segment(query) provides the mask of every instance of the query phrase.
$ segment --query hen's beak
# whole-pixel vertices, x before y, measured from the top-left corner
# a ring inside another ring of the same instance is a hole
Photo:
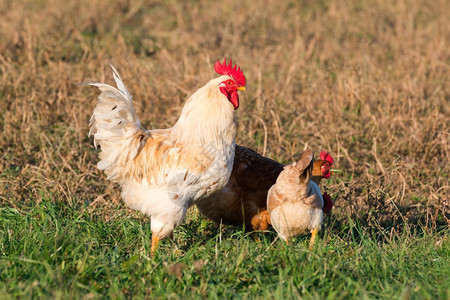
[[[342,170],[336,169],[330,169],[330,174],[332,175],[337,172],[342,172]]]
[[[246,90],[244,86],[239,86],[235,88],[242,91],[245,91]]]

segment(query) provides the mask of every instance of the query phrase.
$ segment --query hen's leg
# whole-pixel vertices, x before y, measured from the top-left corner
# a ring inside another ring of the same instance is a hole
[[[159,238],[154,234],[152,234],[151,252],[151,254],[152,258],[155,254],[159,243]]]
[[[270,222],[270,215],[267,210],[265,210],[258,213],[251,218],[251,225],[254,231],[253,235],[254,239],[256,242],[260,242],[259,238],[256,231],[263,231],[268,230]]]
[[[318,231],[319,230],[315,229],[311,232],[311,237],[309,249],[312,250],[314,245],[315,239]]]
[[[251,218],[251,224],[254,231],[257,231],[268,230],[270,223],[270,215],[267,210],[264,210],[255,215]]]

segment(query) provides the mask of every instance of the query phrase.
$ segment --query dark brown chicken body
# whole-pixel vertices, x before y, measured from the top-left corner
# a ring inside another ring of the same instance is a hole
[[[230,225],[242,225],[244,222],[248,228],[253,228],[253,230],[267,230],[270,223],[270,217],[267,211],[267,193],[271,186],[275,183],[278,176],[282,171],[284,166],[273,160],[263,156],[252,150],[238,145],[236,145],[233,169],[228,183],[224,188],[207,198],[196,202],[196,204],[202,214],[215,222]]]
[[[265,157],[250,149],[236,144],[234,163],[232,172],[229,181],[225,187],[208,197],[197,201],[196,204],[201,214],[219,224],[232,225],[241,225],[245,223],[247,229],[260,230],[267,230],[271,224],[270,215],[267,210],[267,195],[269,190],[276,182],[278,177],[285,166],[272,159]],[[322,178],[328,178],[331,174],[330,169],[333,161],[330,155],[324,151],[320,154],[320,158],[314,162],[313,167],[311,180],[318,184]],[[331,198],[326,194],[324,210],[327,214],[332,207]]]

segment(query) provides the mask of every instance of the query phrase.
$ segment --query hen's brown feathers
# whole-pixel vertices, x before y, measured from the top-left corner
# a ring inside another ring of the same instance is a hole
[[[268,190],[275,181],[283,169],[283,165],[274,160],[262,156],[255,151],[248,148],[236,145],[234,165],[231,177],[236,177],[237,184],[246,192],[250,192],[262,190]],[[256,173],[259,176],[255,176]]]
[[[270,217],[267,213],[266,202],[267,192],[283,169],[283,165],[271,159],[267,158],[248,148],[236,145],[233,169],[229,181],[225,187],[221,190],[207,198],[197,201],[197,206],[202,214],[216,222],[231,225],[240,225],[244,223],[248,226],[254,229],[259,229],[264,230],[268,228]]]
[[[320,160],[316,160],[313,166],[312,172],[312,176],[311,180],[315,182],[318,186],[323,177],[322,171],[321,169],[325,162],[326,161],[322,160],[318,159]]]

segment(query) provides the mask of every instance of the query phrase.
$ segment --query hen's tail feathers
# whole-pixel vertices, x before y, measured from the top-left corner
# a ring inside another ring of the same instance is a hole
[[[90,130],[89,135],[94,137],[94,147],[100,146],[101,150],[99,156],[101,160],[97,165],[99,169],[104,170],[110,180],[119,181],[124,167],[125,163],[137,155],[143,137],[148,132],[140,126],[140,121],[135,112],[132,102],[132,98],[120,77],[116,69],[111,65],[117,88],[103,83],[84,83],[98,87],[101,91],[90,121]]]

